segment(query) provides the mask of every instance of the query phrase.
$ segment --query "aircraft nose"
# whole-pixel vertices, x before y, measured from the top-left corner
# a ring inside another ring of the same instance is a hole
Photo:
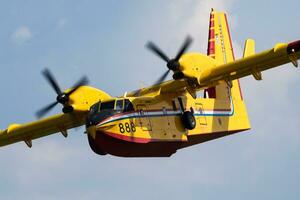
[[[86,128],[87,128],[93,125],[97,125],[100,122],[109,117],[113,115],[113,112],[111,111],[102,111],[98,113],[90,113],[87,118],[86,123]]]

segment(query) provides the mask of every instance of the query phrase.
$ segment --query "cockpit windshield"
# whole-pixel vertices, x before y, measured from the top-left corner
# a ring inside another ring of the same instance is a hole
[[[100,112],[100,102],[97,103],[92,106],[91,105],[90,112],[92,113],[96,113]]]
[[[118,99],[116,100],[112,100],[103,102],[99,102],[95,104],[91,107],[91,113],[99,113],[100,111],[107,110],[112,110],[124,112],[134,111],[134,109],[133,105],[130,101],[129,99]]]
[[[100,105],[100,110],[113,110],[115,106],[115,100],[111,100],[113,101],[104,102],[103,101]]]

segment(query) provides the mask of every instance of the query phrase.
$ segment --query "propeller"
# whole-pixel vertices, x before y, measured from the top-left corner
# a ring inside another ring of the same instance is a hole
[[[187,50],[191,44],[192,42],[192,38],[189,36],[187,36],[184,42],[178,52],[175,58],[171,59],[155,44],[152,42],[151,41],[146,44],[146,47],[159,57],[164,60],[167,64],[166,67],[167,65],[168,70],[160,76],[160,78],[156,81],[154,85],[158,84],[164,81],[171,70],[174,72],[173,78],[176,80],[177,79],[183,78],[183,73],[179,71],[180,65],[179,60],[181,57]]]
[[[53,108],[59,103],[63,105],[64,106],[62,110],[65,113],[73,111],[73,109],[72,107],[67,105],[67,104],[69,101],[69,96],[73,93],[81,86],[88,84],[89,81],[88,81],[87,77],[83,77],[78,81],[74,84],[71,90],[67,92],[62,92],[56,80],[51,72],[47,69],[46,69],[41,72],[47,81],[57,94],[56,101],[42,108],[36,112],[36,116],[39,118],[40,118],[50,111]]]

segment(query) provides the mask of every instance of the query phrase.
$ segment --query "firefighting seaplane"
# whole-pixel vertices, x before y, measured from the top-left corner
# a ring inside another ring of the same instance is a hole
[[[208,47],[206,55],[186,52],[193,40],[188,36],[174,58],[170,58],[159,48],[154,43],[150,42],[145,46],[163,60],[166,64],[167,70],[157,81],[154,85],[130,92],[123,96],[113,97],[105,92],[87,85],[87,78],[83,78],[75,84],[72,88],[62,91],[51,72],[46,69],[43,74],[57,94],[56,101],[37,112],[38,120],[24,124],[10,124],[7,129],[0,131],[0,147],[18,142],[24,142],[28,147],[32,147],[32,140],[52,134],[59,133],[66,137],[69,129],[85,125],[90,148],[96,153],[102,155],[108,154],[125,157],[169,157],[180,149],[250,129],[250,125],[245,104],[239,83],[239,78],[252,76],[257,80],[262,80],[262,72],[290,62],[297,68],[300,55],[300,41],[285,43],[278,43],[272,48],[259,53],[255,53],[255,40],[247,39],[245,43],[243,58],[235,60],[226,14],[222,12],[212,10],[210,14]],[[62,113],[45,118],[41,118],[58,103],[62,105]],[[166,77],[172,71],[174,80],[165,81]],[[197,96],[198,91],[205,91],[201,97]]]

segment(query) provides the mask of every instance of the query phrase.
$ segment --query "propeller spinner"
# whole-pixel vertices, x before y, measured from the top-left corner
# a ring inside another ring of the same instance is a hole
[[[164,74],[162,74],[160,78],[156,81],[154,85],[159,84],[164,81],[171,70],[174,72],[173,77],[176,80],[184,77],[183,73],[179,71],[180,65],[179,60],[181,57],[187,50],[191,44],[192,42],[192,38],[189,36],[188,35],[184,42],[177,54],[175,58],[171,59],[156,45],[152,42],[148,42],[146,46],[146,47],[162,59],[168,64],[166,65],[168,69]]]
[[[77,83],[75,83],[71,90],[67,92],[62,92],[56,80],[52,74],[48,69],[45,69],[42,73],[48,82],[55,91],[57,95],[56,100],[56,101],[44,107],[36,112],[36,116],[39,118],[40,118],[50,111],[53,108],[59,103],[63,105],[64,106],[62,110],[65,113],[71,112],[73,111],[73,107],[68,105],[69,100],[69,96],[73,93],[81,86],[88,84],[88,80],[85,76],[80,79]]]

